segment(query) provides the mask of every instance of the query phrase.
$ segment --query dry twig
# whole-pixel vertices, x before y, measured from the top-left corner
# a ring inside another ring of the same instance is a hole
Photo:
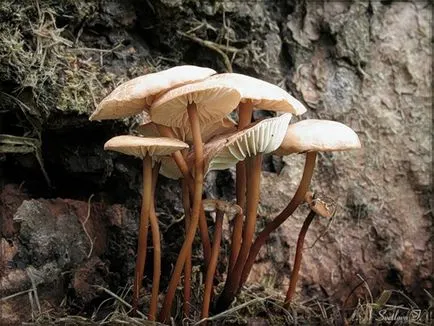
[[[88,221],[90,217],[91,207],[91,199],[93,198],[94,194],[93,194],[89,197],[88,202],[88,212],[85,220],[81,223],[84,231],[86,235],[89,240],[90,244],[90,248],[88,253],[87,256],[88,260],[91,256],[93,251],[95,237],[93,240],[90,236],[85,226]]]
[[[178,30],[177,34],[193,41],[218,53],[222,58],[226,68],[227,72],[233,72],[231,61],[230,61],[228,56],[227,55],[224,51],[226,51],[230,53],[236,53],[240,50],[234,47],[221,45],[213,42],[212,41],[204,40],[196,36],[187,34],[179,31]]]

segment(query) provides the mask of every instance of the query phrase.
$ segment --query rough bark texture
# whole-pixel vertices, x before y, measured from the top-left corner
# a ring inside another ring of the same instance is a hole
[[[19,1],[6,0],[0,2],[0,134],[34,138],[32,147],[22,138],[17,145],[0,144],[0,222],[1,228],[0,297],[37,287],[41,307],[30,305],[28,293],[0,303],[0,316],[3,322],[15,323],[31,319],[33,314],[55,307],[66,297],[70,313],[88,314],[106,297],[90,286],[97,284],[116,291],[132,282],[140,195],[140,161],[102,151],[103,142],[112,136],[128,132],[135,119],[114,122],[92,123],[86,120],[95,104],[121,82],[138,75],[183,63],[209,66],[221,72],[228,70],[231,63],[234,72],[245,73],[280,85],[302,100],[309,109],[304,117],[330,119],[346,123],[358,132],[364,148],[356,152],[320,155],[312,189],[325,191],[340,204],[340,210],[326,231],[327,221],[314,222],[305,240],[310,245],[322,234],[314,247],[306,250],[301,270],[299,296],[305,299],[315,296],[342,304],[360,281],[358,274],[366,281],[375,298],[385,289],[399,289],[422,306],[428,301],[425,291],[432,291],[431,203],[432,119],[431,40],[432,5],[427,1],[400,2],[388,1],[323,2],[319,1],[186,1],[182,0],[78,1],[59,0]],[[260,255],[249,280],[284,290],[288,282],[297,235],[307,211],[303,207],[273,235]],[[303,164],[302,156],[264,158],[259,227],[282,209],[296,188]],[[157,213],[162,224],[163,288],[166,284],[182,240],[182,223],[173,222],[182,215],[180,186],[176,182],[160,178],[157,194]],[[207,196],[234,199],[234,171],[209,174],[205,190]],[[346,302],[350,306],[366,293],[366,288],[359,287]],[[35,154],[40,154],[52,188],[48,187]],[[197,39],[220,43],[220,53]],[[88,222],[82,227],[88,212],[88,197],[93,194]],[[258,111],[257,116],[271,114]],[[153,267],[147,266],[148,276]]]

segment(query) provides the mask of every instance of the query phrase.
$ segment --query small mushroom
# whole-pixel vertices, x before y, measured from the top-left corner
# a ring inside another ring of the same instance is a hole
[[[159,321],[164,322],[168,319],[171,307],[184,265],[193,242],[195,233],[198,225],[201,207],[204,174],[203,155],[203,144],[201,130],[201,125],[205,125],[223,118],[234,109],[239,102],[240,98],[240,94],[235,90],[215,82],[205,80],[201,82],[185,85],[174,89],[166,93],[154,102],[150,109],[151,118],[153,122],[170,127],[182,127],[186,125],[189,120],[193,140],[195,159],[194,193],[193,198],[190,227],[187,233],[185,240],[181,249],[172,275],[159,318]],[[174,158],[177,164],[183,159],[179,151],[178,158]],[[181,171],[186,169],[179,166]]]
[[[212,139],[204,146],[204,157],[205,171],[218,170],[226,169],[232,167],[239,162],[260,154],[265,154],[273,152],[278,149],[285,137],[287,128],[292,116],[291,114],[287,113],[277,117],[261,120],[241,130],[226,134],[223,134]],[[190,165],[194,157],[190,155],[188,161]]]
[[[150,108],[151,104],[159,97],[171,89],[191,83],[203,80],[216,73],[215,70],[189,65],[179,66],[155,73],[148,74],[131,80],[120,85],[101,102],[93,114],[91,115],[90,120],[98,120],[124,118],[140,113],[145,117],[149,116],[147,112]],[[207,231],[206,222],[201,217],[201,237],[204,244],[204,250],[206,253],[209,246],[209,241],[205,236]],[[177,164],[182,162],[182,157],[177,150],[174,154],[174,158]],[[181,172],[186,173],[181,167],[186,168],[180,165]]]
[[[139,293],[143,276],[146,256],[147,229],[149,220],[151,225],[151,229],[153,234],[154,262],[153,280],[149,318],[154,321],[157,309],[159,282],[161,270],[161,263],[159,234],[158,223],[153,207],[153,197],[152,156],[163,156],[170,155],[172,152],[188,148],[189,145],[179,140],[161,137],[157,138],[148,138],[127,135],[114,137],[105,143],[104,149],[118,152],[143,159],[143,196],[139,230],[138,251],[136,262],[135,276],[133,290],[133,309],[137,310]]]
[[[190,220],[190,214],[189,181],[191,190],[194,187],[189,176],[183,175],[172,157],[164,157],[160,159],[161,165],[160,173],[168,178],[177,179],[182,179],[182,194],[185,218],[185,230],[189,230]],[[206,126],[201,130],[204,141],[206,141],[214,135],[236,130],[235,124],[230,118],[224,117],[221,121],[217,121]],[[191,281],[191,252],[186,261],[184,268],[184,301],[183,308],[184,318],[188,318],[190,309]],[[142,135],[148,137],[154,137],[160,135],[157,125],[151,121],[149,117],[144,117],[143,121],[136,130]],[[192,139],[191,131],[187,126],[183,128],[171,128],[174,137],[190,143]],[[207,227],[201,226],[201,221],[206,221],[205,213],[201,210],[200,214],[199,225],[202,237],[208,235]],[[207,267],[211,257],[211,245],[207,253],[205,241],[203,241],[205,262]],[[203,232],[205,228],[206,232]]]
[[[132,79],[120,85],[101,101],[94,113],[90,116],[90,120],[100,120],[125,118],[140,113],[146,109],[147,111],[157,96],[173,88],[202,80],[216,73],[213,69],[187,65],[175,67],[158,72],[149,74]]]
[[[300,121],[289,126],[286,134],[280,146],[274,154],[282,156],[296,153],[334,151],[345,151],[354,149],[358,149],[362,146],[356,133],[349,127],[339,122],[327,120],[308,119],[306,120]]]
[[[225,73],[211,76],[208,80],[217,80],[230,86],[238,90],[242,96],[238,108],[238,129],[240,130],[251,124],[253,109],[255,108],[264,110],[286,112],[298,115],[302,114],[307,111],[301,102],[300,102],[283,89],[277,86],[262,80],[242,74],[232,73]],[[231,244],[231,251],[229,261],[229,271],[232,270],[238,256],[241,245],[243,222],[243,216],[240,215],[235,217]],[[246,169],[244,161],[239,161],[236,166],[236,192],[237,204],[244,208],[246,200]]]
[[[209,313],[209,309],[213,286],[213,281],[218,260],[220,249],[220,245],[222,233],[223,218],[225,214],[229,217],[238,214],[242,214],[242,209],[238,205],[219,200],[213,200],[209,199],[207,200],[203,200],[203,204],[205,211],[216,211],[216,215],[214,237],[212,247],[212,251],[210,263],[207,270],[206,276],[204,293],[202,309],[201,316],[202,319],[207,318]]]
[[[160,136],[160,133],[165,136],[182,140],[190,144],[192,143],[192,134],[189,125],[182,127],[175,127],[171,128],[157,124],[151,121],[149,117],[145,117],[142,122],[136,130],[142,135],[151,137]],[[165,157],[162,161],[162,165],[160,173],[165,176],[174,179],[184,178],[187,181],[192,194],[194,193],[194,185],[191,178],[189,176],[189,170],[181,154],[179,153],[174,153],[172,158]],[[225,117],[222,119],[203,126],[201,130],[203,141],[207,141],[212,137],[217,134],[225,133],[236,130],[235,123],[229,117]],[[199,227],[203,248],[206,266],[209,262],[210,254],[211,249],[205,215],[201,209],[199,220]]]
[[[307,192],[306,195],[305,200],[309,205],[311,209],[300,230],[297,242],[296,252],[294,260],[293,269],[291,274],[289,287],[286,296],[284,307],[288,309],[295,292],[297,283],[302,259],[303,247],[306,234],[311,223],[316,216],[320,216],[326,218],[332,218],[336,211],[336,203],[332,200],[323,194],[319,195],[316,193]]]
[[[286,129],[292,116],[289,112],[278,117],[261,120],[240,131],[229,134],[220,135],[206,144],[204,150],[206,171],[214,169],[225,169],[235,165],[237,162],[246,160],[249,176],[247,179],[246,214],[246,220],[239,252],[235,265],[229,272],[224,289],[218,300],[217,307],[218,311],[224,310],[231,302],[237,291],[243,267],[246,259],[247,259],[254,235],[259,197],[261,163],[263,154],[272,152],[279,147],[286,133]]]
[[[274,153],[277,155],[288,155],[298,153],[306,153],[306,157],[304,169],[301,181],[297,190],[290,202],[279,215],[266,225],[264,229],[259,233],[250,250],[249,256],[244,266],[240,286],[245,283],[258,253],[266,241],[271,232],[278,228],[297,208],[302,202],[310,184],[314,169],[317,153],[319,151],[341,151],[353,149],[357,149],[361,147],[360,141],[356,133],[349,127],[341,123],[333,121],[309,119],[305,120],[289,125],[285,136],[280,146]]]
[[[153,158],[154,160],[157,159],[161,164],[159,173],[167,178],[177,180],[183,178],[183,175],[176,164],[176,163],[171,156],[161,156],[163,157]],[[142,117],[142,121],[138,127],[135,130],[140,136],[145,137],[160,137],[162,136],[159,131],[155,123],[150,120],[149,116],[144,116],[146,117]],[[167,137],[170,138],[175,138],[184,141],[183,139],[176,137]]]

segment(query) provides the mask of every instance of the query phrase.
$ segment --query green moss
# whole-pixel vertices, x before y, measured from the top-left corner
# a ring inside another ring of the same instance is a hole
[[[2,86],[6,85],[5,91],[17,97],[32,109],[34,115],[41,116],[42,120],[55,110],[85,114],[93,111],[97,102],[119,83],[143,72],[145,68],[152,71],[155,67],[149,67],[149,62],[136,61],[131,63],[131,67],[115,74],[106,69],[105,64],[108,56],[114,56],[114,52],[126,50],[121,43],[112,49],[102,48],[93,48],[93,44],[85,43],[80,40],[83,21],[97,15],[95,3],[83,1],[39,1],[36,7],[34,1],[18,1],[7,0],[0,3],[0,68],[0,82]]]

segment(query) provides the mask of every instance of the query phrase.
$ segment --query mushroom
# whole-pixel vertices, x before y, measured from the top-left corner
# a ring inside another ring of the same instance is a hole
[[[239,102],[240,96],[238,91],[222,85],[217,82],[206,81],[190,84],[176,88],[166,93],[154,102],[150,109],[150,113],[152,121],[158,124],[170,127],[182,127],[187,125],[187,119],[190,123],[194,147],[195,159],[194,193],[193,199],[190,226],[180,252],[172,275],[159,318],[162,323],[167,320],[175,294],[176,288],[179,282],[183,267],[193,242],[198,224],[201,207],[203,184],[203,145],[201,131],[201,125],[205,125],[223,118],[234,109]],[[178,164],[183,158],[179,151],[178,158],[173,157]],[[179,166],[181,171],[185,171],[185,167]]]
[[[326,218],[332,218],[336,211],[336,203],[332,200],[323,194],[319,195],[317,193],[307,192],[305,197],[305,201],[307,202],[311,209],[300,230],[297,242],[296,252],[294,260],[293,269],[291,274],[289,287],[286,296],[284,307],[288,309],[295,292],[296,288],[296,284],[298,279],[302,258],[303,248],[305,236],[310,225],[313,220],[317,215]]]
[[[173,88],[202,80],[216,73],[213,69],[187,65],[175,67],[162,71],[141,76],[130,80],[120,85],[101,101],[97,108],[90,117],[90,120],[95,120],[116,119],[128,117],[137,114],[148,109],[157,96]]]
[[[136,310],[138,305],[138,299],[143,275],[146,256],[146,249],[148,220],[150,220],[151,228],[153,234],[154,260],[153,282],[149,318],[154,321],[157,308],[160,272],[160,247],[158,223],[153,207],[152,170],[152,156],[161,156],[170,155],[172,152],[188,148],[189,145],[179,140],[161,137],[157,138],[148,138],[127,135],[114,137],[105,143],[104,149],[118,152],[143,159],[143,196],[139,230],[138,251],[136,261],[135,276],[133,290],[133,309]]]
[[[184,211],[185,229],[187,233],[189,227],[190,215],[190,202],[188,184],[187,180],[183,176],[175,162],[171,156],[156,157],[158,158],[153,157],[154,160],[160,164],[159,173],[168,178],[176,180],[181,180],[182,190],[182,199]],[[184,268],[184,300],[183,311],[185,317],[189,317],[191,285],[191,251],[187,258]],[[156,128],[154,123],[150,122],[142,125],[143,129],[141,130],[143,133],[142,135],[146,137],[152,137],[159,136],[159,132]]]
[[[141,134],[145,136],[152,137],[163,135],[167,137],[180,139],[189,144],[192,144],[192,136],[191,129],[188,125],[180,127],[174,127],[172,128],[154,123],[149,117],[144,117],[142,122],[136,130]],[[173,159],[165,158],[161,168],[161,174],[170,178],[175,179],[184,178],[188,184],[190,193],[194,194],[194,185],[187,164],[180,153],[173,153]],[[202,127],[201,133],[203,141],[207,141],[216,134],[227,133],[236,130],[236,126],[234,121],[228,117],[224,117],[220,120],[214,121]],[[206,265],[208,265],[211,253],[211,248],[205,214],[201,208],[199,219],[199,229],[202,242],[205,261]]]
[[[217,136],[210,140],[204,147],[204,157],[205,171],[220,170],[226,169],[232,167],[241,161],[259,154],[265,154],[273,152],[280,146],[285,136],[287,128],[292,116],[291,114],[287,113],[277,117],[260,120],[250,125],[242,130],[238,130],[233,132]],[[190,166],[194,158],[192,157],[193,153],[191,151],[187,159]]]
[[[156,124],[148,116],[142,118],[142,123],[135,129],[141,134],[145,136],[160,136],[160,132],[163,136],[180,139],[190,144],[192,143],[192,134],[189,125],[171,128]],[[166,164],[162,164],[161,174],[162,174],[171,178],[181,178],[181,175],[187,181],[192,194],[194,193],[194,184],[184,160],[179,153],[174,153],[172,160],[166,158]],[[223,117],[223,119],[204,125],[201,131],[203,141],[207,141],[212,137],[217,134],[225,133],[236,130],[235,123],[228,117]],[[199,223],[199,227],[203,248],[205,261],[207,266],[209,261],[211,248],[205,214],[201,208]],[[176,166],[176,160],[178,164],[179,167]]]
[[[225,116],[220,120],[201,126],[201,133],[203,142],[205,143],[215,136],[232,132],[236,130],[236,123],[229,117]],[[140,125],[135,129],[139,134],[147,137],[150,136],[152,137],[160,134],[161,133],[157,130],[162,127],[155,123],[151,121],[149,117],[145,117]],[[189,144],[192,144],[192,137],[191,128],[189,128],[189,124],[180,128],[172,128],[173,137],[181,140]]]
[[[92,120],[98,120],[124,118],[140,113],[145,117],[149,116],[147,112],[154,100],[169,90],[187,84],[203,80],[216,73],[213,69],[187,65],[174,67],[158,72],[149,74],[135,78],[124,83],[119,86],[102,101],[89,119]],[[209,240],[206,236],[207,229],[206,222],[201,217],[201,236],[204,247],[204,252],[206,253],[209,246]]]
[[[262,80],[242,74],[232,73],[225,73],[211,76],[208,80],[217,80],[230,86],[238,90],[242,96],[238,108],[238,113],[239,117],[238,124],[238,129],[241,130],[250,124],[254,107],[264,110],[287,112],[296,115],[303,114],[306,110],[302,103],[293,97],[288,92],[277,86]],[[243,216],[235,216],[231,245],[231,252],[229,262],[229,271],[231,271],[236,261],[241,245],[243,222]],[[240,161],[236,167],[236,192],[237,204],[244,208],[246,197],[246,169],[244,161]]]
[[[259,186],[260,180],[261,162],[263,154],[272,152],[278,148],[282,142],[286,132],[287,127],[292,116],[291,114],[287,113],[281,116],[273,118],[261,120],[242,130],[231,133],[218,136],[205,145],[205,165],[207,171],[215,169],[225,169],[230,167],[241,161],[246,160],[248,166],[249,176],[247,179],[247,205],[246,221],[240,250],[235,265],[228,275],[224,289],[218,300],[217,309],[228,306],[234,297],[237,290],[245,260],[246,260],[252,243],[256,223],[257,207],[259,199]]]
[[[249,256],[244,266],[240,286],[245,283],[259,251],[266,241],[271,232],[278,228],[297,208],[302,203],[311,181],[315,165],[316,157],[318,151],[342,151],[361,148],[360,141],[356,133],[349,127],[339,122],[324,120],[308,119],[289,125],[286,134],[282,143],[278,149],[272,154],[281,155],[288,155],[296,153],[306,153],[305,165],[301,181],[297,190],[289,204],[285,207],[281,213],[265,226],[265,228],[259,233],[250,250]]]
[[[160,173],[167,177],[174,179],[182,178],[182,193],[185,221],[185,227],[186,233],[189,228],[190,214],[189,182],[192,184],[189,174],[184,177],[173,159],[173,158],[166,157],[161,160],[162,164]],[[227,133],[236,130],[234,122],[229,117],[224,117],[221,121],[217,121],[206,125],[201,131],[202,137],[205,142],[210,138],[216,134]],[[183,309],[184,317],[188,319],[190,308],[191,282],[191,251],[185,263],[184,270],[184,300]],[[151,121],[149,117],[144,117],[142,122],[136,129],[142,136],[152,137],[160,135],[157,124]],[[187,142],[191,143],[192,139],[191,129],[188,125],[181,128],[170,128],[173,132],[172,136]],[[209,246],[209,254],[207,251],[205,242],[210,240],[202,241],[204,248],[204,254],[207,267],[211,257],[211,246]],[[202,221],[206,219],[204,212],[201,210],[201,216]],[[202,236],[204,227],[200,227]],[[205,236],[209,234],[206,227]]]
[[[203,204],[205,211],[216,211],[215,229],[213,242],[212,247],[212,251],[210,263],[207,270],[206,276],[204,293],[201,317],[203,319],[208,317],[211,298],[213,286],[213,281],[217,264],[219,254],[220,250],[220,245],[222,233],[223,218],[225,214],[229,217],[238,214],[242,214],[242,209],[238,205],[219,200],[209,200],[203,200]]]
[[[162,162],[160,173],[167,177],[174,179],[182,178],[183,199],[186,227],[186,231],[188,229],[190,214],[189,204],[185,205],[191,201],[185,197],[189,195],[189,183],[192,194],[194,186],[190,177],[190,173],[185,172],[184,177],[173,159],[166,156]],[[205,142],[215,135],[230,132],[236,130],[235,123],[228,117],[223,117],[223,119],[213,122],[204,126],[201,131],[202,137]],[[204,256],[207,267],[211,257],[211,246],[209,243],[208,230],[206,222],[206,216],[201,208],[199,223],[199,227],[204,251]],[[191,258],[188,256],[184,269],[184,303],[183,308],[184,316],[188,318],[189,312],[189,306],[191,287],[190,289],[191,266]],[[159,127],[162,127],[151,121],[149,117],[144,117],[142,122],[136,130],[141,134],[145,136],[160,136]],[[169,136],[177,138],[191,144],[192,138],[191,128],[188,126],[170,128],[172,132]]]

